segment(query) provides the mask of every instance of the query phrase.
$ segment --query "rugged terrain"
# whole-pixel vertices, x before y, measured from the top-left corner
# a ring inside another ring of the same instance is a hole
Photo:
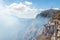
[[[60,40],[60,10],[50,9],[51,10],[42,11],[44,12],[40,13],[37,17],[41,15],[42,16],[50,19],[49,20],[47,23],[46,25],[45,23],[43,30],[41,34],[37,36],[37,40]]]

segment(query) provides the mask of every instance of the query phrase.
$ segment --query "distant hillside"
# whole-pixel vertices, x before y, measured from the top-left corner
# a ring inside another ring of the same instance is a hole
[[[53,15],[59,11],[60,11],[60,10],[59,10],[52,9],[43,11],[39,14],[38,14],[36,18],[39,18],[39,16],[43,17],[48,18],[52,17]]]

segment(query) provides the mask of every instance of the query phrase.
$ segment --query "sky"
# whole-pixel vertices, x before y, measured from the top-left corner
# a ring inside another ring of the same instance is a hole
[[[42,11],[44,11],[44,10],[53,8],[58,9],[60,8],[60,0],[0,0],[0,6],[1,4],[0,10],[1,8],[1,13],[0,14],[6,14],[15,16],[21,18],[35,18],[37,14],[38,14]]]

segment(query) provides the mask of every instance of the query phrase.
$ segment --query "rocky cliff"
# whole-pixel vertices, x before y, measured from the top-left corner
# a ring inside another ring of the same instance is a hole
[[[37,17],[37,19],[39,15],[40,16],[41,14],[42,17],[49,18],[49,22],[48,20],[47,24],[45,24],[43,29],[42,34],[41,34],[37,36],[37,40],[60,40],[60,10],[50,9],[51,10],[47,10],[40,13]]]

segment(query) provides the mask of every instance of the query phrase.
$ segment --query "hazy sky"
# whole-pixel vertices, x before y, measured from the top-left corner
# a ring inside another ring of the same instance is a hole
[[[0,7],[1,10],[4,11],[4,15],[6,13],[10,15],[16,16],[20,18],[35,18],[38,13],[40,13],[42,11],[47,9],[50,9],[50,8],[60,8],[60,5],[59,5],[60,4],[60,0],[0,0],[0,5],[2,6]],[[3,12],[2,13],[3,13]]]
[[[59,4],[60,6],[60,0],[5,0],[5,3],[9,5],[10,4],[15,3],[26,2],[24,1],[32,2],[33,6],[36,6],[38,8],[49,8],[53,7],[60,8]]]

